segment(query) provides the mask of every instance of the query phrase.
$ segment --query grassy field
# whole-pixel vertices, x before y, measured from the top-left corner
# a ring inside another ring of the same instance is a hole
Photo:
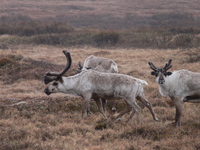
[[[4,50],[0,48],[0,132],[0,149],[5,150],[19,150],[23,149],[32,150],[63,149],[75,150],[79,149],[83,150],[116,150],[120,149],[133,150],[147,150],[151,149],[160,150],[200,150],[200,145],[199,141],[200,137],[200,105],[185,103],[182,120],[182,126],[178,128],[173,127],[172,122],[174,121],[175,109],[172,105],[169,98],[161,97],[158,91],[158,86],[155,81],[155,78],[150,75],[151,70],[148,65],[148,61],[152,61],[158,66],[163,67],[170,57],[173,61],[171,71],[184,68],[193,71],[200,72],[199,57],[200,59],[199,49],[187,49],[183,50],[179,49],[156,50],[150,49],[122,49],[118,48],[114,49],[86,47],[78,48],[73,47],[69,48],[40,45],[41,46],[21,45]],[[74,74],[74,69],[78,68],[77,61],[84,61],[86,57],[92,54],[98,56],[110,58],[114,60],[119,66],[119,72],[133,76],[147,81],[149,85],[144,87],[147,99],[151,102],[160,122],[154,122],[149,112],[146,108],[142,109],[141,114],[142,121],[141,125],[136,125],[136,118],[134,117],[132,122],[126,125],[125,121],[128,115],[125,116],[122,121],[115,123],[113,122],[116,116],[123,110],[125,105],[122,100],[117,101],[117,113],[111,113],[112,101],[108,103],[107,112],[110,117],[110,122],[106,121],[97,109],[96,105],[92,100],[91,105],[92,116],[81,119],[81,112],[83,99],[79,97],[73,97],[69,95],[61,94],[55,94],[47,97],[43,92],[45,86],[43,82],[43,76],[46,71],[61,71],[65,65],[66,60],[61,50],[67,50],[71,53],[73,64],[66,76]]]
[[[186,0],[173,1],[173,0],[158,1],[154,0],[143,1],[137,0],[132,1],[128,0],[123,1],[115,0],[91,0],[83,1],[77,0],[73,1],[69,0],[57,0],[53,1],[47,0],[22,0],[18,1],[12,0],[0,2],[0,49],[8,49],[13,46],[21,44],[54,45],[69,47],[74,46],[78,47],[89,46],[102,48],[106,47],[143,49],[147,48],[154,49],[185,49],[198,48],[200,45],[200,2],[197,0],[190,0],[190,3]]]
[[[158,87],[154,77],[150,75],[151,70],[148,65],[149,60],[157,66],[163,67],[169,59],[173,59],[171,71],[179,69],[187,69],[191,71],[200,72],[200,55],[199,51],[200,35],[200,0],[181,0],[177,1],[171,0],[160,1],[154,0],[143,1],[139,0],[127,0],[123,1],[117,0],[89,0],[85,1],[75,0],[11,0],[0,2],[0,150],[123,150],[200,150],[200,104],[185,103],[184,108],[181,127],[176,128],[172,125],[174,121],[175,109],[169,98],[163,97],[159,94]],[[117,101],[117,112],[111,112],[113,101],[108,101],[107,110],[109,121],[104,119],[102,115],[97,109],[96,104],[92,100],[90,106],[93,115],[82,120],[81,114],[83,98],[64,94],[53,94],[48,96],[43,92],[46,86],[43,81],[44,74],[49,71],[60,71],[65,67],[66,59],[61,50],[68,50],[72,57],[72,67],[64,76],[74,75],[79,61],[83,62],[90,54],[113,59],[118,65],[120,73],[127,74],[147,81],[149,85],[144,87],[146,97],[151,103],[160,122],[154,122],[149,111],[138,102],[141,107],[141,125],[137,125],[135,116],[129,124],[124,123],[130,114],[125,115],[122,121],[114,123],[116,116],[126,107],[122,99]]]
[[[108,29],[124,29],[137,27],[152,26],[156,27],[165,26],[199,26],[200,11],[199,7],[200,3],[198,0],[178,0],[180,1],[168,0],[163,1],[151,0],[146,1],[134,0],[135,1],[127,0],[123,1],[117,0],[89,0],[85,1],[77,0],[72,1],[70,0],[22,0],[18,1],[12,0],[0,2],[0,11],[1,9],[0,18],[1,21],[8,21],[12,22],[18,20],[26,20],[30,19],[43,20],[41,21],[47,20],[51,21],[56,20],[64,21],[75,27],[82,28],[88,27]]]

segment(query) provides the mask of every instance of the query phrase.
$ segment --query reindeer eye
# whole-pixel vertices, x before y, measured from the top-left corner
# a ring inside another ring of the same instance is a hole
[[[54,82],[53,85],[56,86],[59,84],[56,82]]]
[[[171,72],[165,72],[164,74],[165,76],[169,76],[173,73]]]

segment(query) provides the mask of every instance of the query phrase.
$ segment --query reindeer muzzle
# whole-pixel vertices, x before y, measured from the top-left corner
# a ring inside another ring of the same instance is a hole
[[[161,85],[165,83],[165,80],[161,79],[157,82]]]
[[[44,91],[45,94],[50,95],[51,93],[48,89],[47,87]]]

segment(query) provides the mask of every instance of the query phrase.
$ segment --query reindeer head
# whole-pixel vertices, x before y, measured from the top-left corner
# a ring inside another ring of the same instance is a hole
[[[49,72],[44,75],[44,83],[47,84],[53,81],[54,81],[52,85],[48,86],[44,91],[47,95],[50,95],[52,93],[62,92],[65,89],[63,85],[63,81],[62,76],[68,71],[71,66],[72,61],[71,58],[70,53],[66,51],[63,51],[63,52],[65,55],[67,59],[67,63],[65,68],[60,73],[56,72]]]
[[[173,72],[168,72],[166,71],[172,67],[171,63],[172,61],[173,60],[169,59],[168,64],[167,62],[164,68],[159,68],[155,67],[155,66],[152,62],[148,62],[148,63],[150,67],[153,71],[152,70],[151,75],[155,75],[157,78],[157,82],[160,84],[164,84],[165,80],[165,77],[171,75],[172,73]]]
[[[76,75],[77,74],[81,72],[83,68],[83,67],[80,61],[78,63],[78,69],[75,70]]]
[[[75,70],[76,75],[77,74],[82,72],[83,68],[83,67],[80,61],[78,63],[78,69]],[[84,68],[88,70],[92,68],[90,67],[86,67],[88,68]]]

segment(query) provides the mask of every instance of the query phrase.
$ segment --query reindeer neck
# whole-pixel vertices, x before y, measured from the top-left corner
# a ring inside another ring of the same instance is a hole
[[[67,88],[65,89],[74,89],[77,85],[79,81],[79,78],[76,76],[71,76],[67,77],[62,77],[64,86]]]

